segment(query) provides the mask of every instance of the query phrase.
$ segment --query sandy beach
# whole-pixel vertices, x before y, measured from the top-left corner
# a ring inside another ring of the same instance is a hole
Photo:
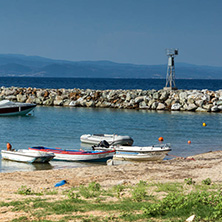
[[[29,197],[17,194],[16,193],[21,186],[26,186],[37,192],[41,191],[43,189],[53,189],[56,183],[62,180],[66,180],[68,183],[63,186],[54,189],[62,190],[77,186],[81,184],[86,184],[93,181],[100,183],[102,187],[107,188],[114,185],[124,183],[136,184],[141,180],[149,182],[183,182],[185,178],[191,178],[197,182],[199,182],[209,177],[213,183],[220,183],[222,180],[221,176],[222,170],[222,151],[215,151],[184,158],[177,158],[160,162],[133,162],[129,164],[106,166],[96,166],[83,168],[79,168],[56,170],[42,171],[24,172],[2,173],[0,175],[0,200],[5,202]],[[7,221],[7,218],[13,219],[15,216],[11,212],[5,213],[5,208],[0,208],[0,221]],[[56,198],[61,198],[58,194]]]

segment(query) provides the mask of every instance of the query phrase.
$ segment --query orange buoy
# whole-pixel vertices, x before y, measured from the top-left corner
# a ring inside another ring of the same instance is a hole
[[[206,123],[201,124],[205,127],[206,125]]]
[[[191,141],[189,139],[188,144],[191,144]]]
[[[7,143],[7,150],[11,150],[12,147],[10,143]]]
[[[158,139],[159,141],[163,141],[164,140],[163,137],[159,137]]]

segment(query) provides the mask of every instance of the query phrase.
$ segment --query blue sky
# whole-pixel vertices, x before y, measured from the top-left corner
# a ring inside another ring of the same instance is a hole
[[[179,48],[179,54],[174,61],[179,62],[183,62],[202,65],[222,66],[222,0],[9,0],[0,0],[0,54],[5,53],[12,53],[30,55],[36,55],[56,59],[62,59],[74,61],[96,60],[108,60],[121,63],[146,64],[148,65],[167,64],[167,59],[165,52],[165,48]]]

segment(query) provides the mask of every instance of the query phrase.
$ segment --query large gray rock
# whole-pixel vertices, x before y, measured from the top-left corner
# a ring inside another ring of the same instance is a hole
[[[207,112],[209,111],[201,107],[199,107],[194,111],[199,112]]]
[[[44,96],[44,91],[40,89],[41,90],[36,91],[36,96],[37,98],[40,97]]]
[[[4,97],[6,98],[4,99],[7,99],[11,101],[17,101],[17,97],[14,95],[9,95]]]
[[[29,96],[27,100],[26,99],[26,103],[35,103],[36,101],[35,102],[36,98],[35,96]]]
[[[71,101],[69,104],[69,106],[74,107],[78,106],[77,105],[77,101]]]
[[[195,103],[198,107],[202,107],[204,103],[204,100],[196,100]]]
[[[62,106],[63,104],[63,100],[61,99],[56,99],[58,100],[54,100],[53,103],[55,106]]]
[[[156,100],[158,100],[160,96],[159,93],[160,92],[155,92],[153,95],[153,99]]]
[[[187,92],[181,92],[179,95],[179,99],[183,101],[187,99]]]
[[[211,111],[211,109],[213,105],[211,104],[205,104],[205,106],[204,104],[202,108],[206,109],[207,111]]]
[[[35,98],[31,101],[34,103],[38,105],[43,105],[43,100],[40,98],[42,97],[38,98]],[[27,101],[28,101],[28,100],[27,99]]]
[[[69,106],[69,105],[71,101],[70,99],[64,99],[63,102],[63,106]]]
[[[185,110],[190,111],[195,111],[197,108],[198,107],[194,104],[186,104],[183,106]]]
[[[219,111],[218,106],[212,106],[211,108],[211,112],[218,112]]]
[[[125,101],[128,102],[131,100],[131,94],[129,92],[126,94],[126,98]]]
[[[17,97],[17,101],[20,102],[24,103],[27,99],[27,97],[28,96],[19,94],[15,97]]]
[[[135,98],[135,103],[139,103],[143,101],[144,101],[145,96],[144,98],[144,96],[140,96]]]
[[[145,96],[144,99],[145,103],[148,103],[150,99],[148,96]]]
[[[14,95],[15,91],[16,92],[14,88],[5,88],[4,95],[7,96]]]
[[[110,102],[105,102],[101,103],[100,107],[103,108],[108,108],[112,105],[111,104]]]
[[[171,110],[175,111],[179,111],[181,108],[181,104],[179,103],[174,103],[173,105],[172,103]]]
[[[160,101],[164,101],[167,100],[168,96],[169,96],[169,92],[167,91],[162,91],[160,97]]]
[[[43,105],[48,106],[52,106],[53,104],[53,99],[51,98],[46,100],[43,102]]]
[[[164,104],[162,103],[158,103],[158,105],[156,109],[159,110],[164,110],[166,108]]]
[[[85,103],[86,107],[94,107],[95,106],[95,102],[94,101],[90,101]]]
[[[153,106],[151,105],[156,101],[152,99],[148,102],[147,106],[148,105],[149,107]]]
[[[221,106],[222,105],[222,101],[220,100],[216,102],[216,105]]]
[[[159,104],[158,102],[154,102],[151,107],[151,109],[156,110]]]
[[[169,98],[165,101],[166,106],[169,107],[172,103],[173,100]]]
[[[148,107],[146,102],[144,101],[143,101],[139,103],[139,108],[143,108]]]

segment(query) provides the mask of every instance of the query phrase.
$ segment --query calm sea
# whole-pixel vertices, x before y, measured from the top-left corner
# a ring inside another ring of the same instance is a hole
[[[18,77],[20,78],[12,77],[0,77],[0,86],[10,87],[11,86],[22,87],[51,88],[55,89],[60,88],[73,89],[71,88],[90,89],[99,89],[103,90],[108,89],[141,89],[145,90],[150,89],[154,89],[158,90],[163,88],[165,85],[165,79],[113,79],[91,78],[38,78]],[[222,80],[190,80],[177,79],[176,84],[177,88],[182,89],[202,89],[217,90],[222,89]]]
[[[80,149],[78,148],[91,149],[80,143],[80,135],[90,133],[107,133],[125,135],[131,136],[134,140],[134,145],[143,146],[157,144],[160,136],[164,137],[164,143],[171,143],[172,147],[171,155],[185,157],[196,154],[210,151],[222,149],[222,139],[221,135],[222,127],[222,113],[204,113],[182,112],[159,112],[139,110],[119,110],[115,109],[52,107],[35,107],[34,116],[22,117],[1,117],[0,122],[1,126],[0,131],[0,145],[1,149],[6,149],[6,142],[10,142],[15,149],[26,149],[30,146],[36,146],[41,145],[51,147],[57,147],[73,149]],[[115,79],[74,79],[24,78],[0,78],[0,85],[8,87],[11,86],[30,87],[45,88],[79,88],[102,89],[162,89],[165,82],[164,80],[135,80],[129,79],[125,80]],[[0,163],[0,172],[24,171],[66,168],[91,166],[93,164],[87,163],[79,163],[52,161],[48,164],[32,164],[18,163],[2,160]],[[218,90],[222,84],[222,80],[178,80],[177,88],[190,89],[205,89]],[[204,121],[208,125],[205,127],[201,126]],[[191,144],[186,143],[190,140]]]

